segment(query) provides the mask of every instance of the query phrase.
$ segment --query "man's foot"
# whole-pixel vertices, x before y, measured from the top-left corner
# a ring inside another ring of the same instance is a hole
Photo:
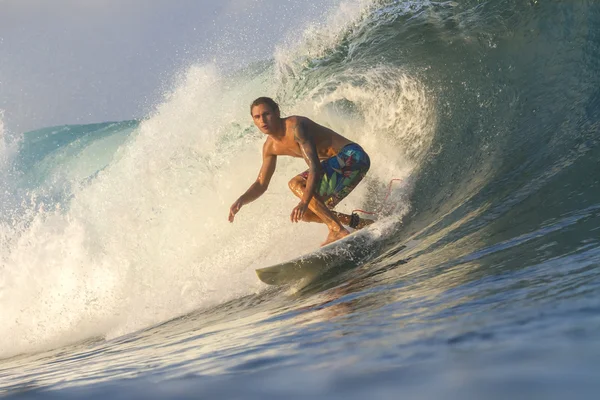
[[[330,231],[328,236],[325,242],[322,243],[321,246],[324,246],[328,244],[338,240],[348,235],[349,235],[349,231],[345,230],[347,229],[343,229],[337,232],[333,231]]]
[[[360,218],[360,220],[356,228],[358,230],[370,225],[374,223],[376,221],[370,219]]]
[[[357,213],[353,213],[352,215],[351,213],[350,220],[348,226],[349,226],[354,229],[358,230],[363,228],[366,226],[373,224],[376,221],[368,219],[362,218],[360,218]]]

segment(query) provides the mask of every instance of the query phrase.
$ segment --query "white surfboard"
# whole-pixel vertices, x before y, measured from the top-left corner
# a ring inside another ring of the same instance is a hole
[[[356,262],[361,260],[371,252],[374,246],[370,233],[367,228],[363,228],[341,239],[322,247],[317,250],[294,259],[272,266],[255,270],[259,279],[263,282],[270,285],[286,285],[295,283],[300,281],[309,282],[329,271],[340,268],[345,269],[351,268],[356,266]]]

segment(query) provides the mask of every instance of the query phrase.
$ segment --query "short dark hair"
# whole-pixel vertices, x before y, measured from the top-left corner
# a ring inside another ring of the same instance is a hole
[[[259,97],[252,102],[250,109],[250,113],[252,116],[252,112],[253,108],[259,105],[264,104],[268,105],[276,114],[280,114],[280,111],[279,106],[272,98],[268,97]]]

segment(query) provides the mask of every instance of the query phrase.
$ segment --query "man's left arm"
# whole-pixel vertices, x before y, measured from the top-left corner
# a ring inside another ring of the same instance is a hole
[[[315,142],[306,130],[304,122],[300,119],[294,126],[294,140],[298,143],[309,166],[309,172],[305,189],[302,197],[300,203],[296,206],[292,212],[291,217],[292,222],[297,222],[301,220],[308,207],[308,205],[314,194],[318,178],[321,172],[321,165],[319,160]]]

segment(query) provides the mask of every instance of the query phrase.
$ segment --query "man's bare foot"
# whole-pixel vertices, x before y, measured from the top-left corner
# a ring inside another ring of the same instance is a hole
[[[326,245],[342,238],[348,235],[349,235],[349,231],[345,230],[347,229],[343,229],[337,232],[333,231],[330,231],[328,236],[325,242],[322,243],[321,246],[325,246]]]
[[[359,230],[365,227],[374,223],[375,221],[370,219],[362,218],[356,213],[353,213],[349,215],[344,214],[340,213],[336,213],[341,222],[350,227],[356,230]]]
[[[375,221],[370,219],[360,218],[358,225],[356,227],[357,230],[361,229],[374,223]]]

